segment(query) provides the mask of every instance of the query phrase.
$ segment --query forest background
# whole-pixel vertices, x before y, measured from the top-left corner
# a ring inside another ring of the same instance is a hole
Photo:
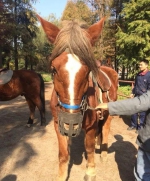
[[[54,14],[49,14],[49,17],[42,17],[60,27],[63,20],[68,20],[77,19],[85,22],[89,25],[95,23],[104,16],[107,16],[101,36],[93,49],[94,53],[96,59],[102,62],[109,60],[111,61],[115,70],[121,75],[121,79],[133,80],[138,70],[138,61],[144,59],[150,60],[150,0],[68,0],[65,8],[60,19],[57,19]],[[29,69],[41,72],[49,72],[48,60],[54,46],[48,42],[44,32],[36,17],[36,13],[33,7],[37,0],[0,0],[0,68],[6,67],[14,70],[23,69]]]

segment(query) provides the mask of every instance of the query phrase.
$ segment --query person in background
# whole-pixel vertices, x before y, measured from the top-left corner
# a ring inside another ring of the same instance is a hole
[[[103,103],[99,104],[96,108],[97,110],[102,109],[108,109],[110,115],[130,115],[134,114],[138,112],[142,112],[146,111],[146,118],[143,125],[139,131],[138,129],[138,134],[136,142],[137,143],[139,147],[138,150],[136,163],[134,169],[134,171],[135,181],[150,181],[150,90],[147,91],[147,92],[140,96],[136,96],[136,97],[124,100],[117,101],[115,102]]]
[[[136,75],[134,87],[132,90],[132,94],[130,96],[131,98],[139,96],[146,92],[148,91],[146,90],[150,90],[150,71],[148,69],[148,64],[149,64],[148,60],[144,59],[143,60],[139,62],[139,64],[140,72]],[[141,129],[142,125],[143,126],[145,118],[146,112],[142,112],[134,114],[131,117],[131,126],[128,127],[127,130],[133,130],[137,129],[137,130]]]

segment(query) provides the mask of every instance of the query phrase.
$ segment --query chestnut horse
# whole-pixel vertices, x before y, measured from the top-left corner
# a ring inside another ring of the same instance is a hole
[[[8,101],[13,99],[19,96],[19,95],[24,96],[28,104],[30,111],[30,115],[27,124],[30,127],[33,123],[34,116],[36,105],[38,109],[39,109],[41,118],[41,125],[44,125],[46,121],[45,116],[45,105],[44,86],[44,82],[42,76],[33,71],[27,70],[15,70],[13,71],[5,69],[0,70],[0,102],[1,101]],[[2,78],[3,77],[5,76],[6,78],[5,74],[7,75],[8,72],[11,72],[12,76],[9,81],[6,82],[8,83],[1,83],[3,81]]]
[[[99,114],[94,108],[101,102],[106,102],[118,99],[117,98],[118,75],[114,70],[108,67],[99,67],[93,57],[92,46],[100,35],[105,18],[103,18],[98,22],[92,25],[88,28],[85,28],[85,25],[80,25],[75,21],[68,21],[62,29],[61,29],[37,15],[48,38],[51,43],[54,43],[54,47],[50,59],[50,66],[53,76],[54,89],[53,90],[50,105],[54,121],[54,125],[58,140],[59,148],[59,166],[58,181],[65,181],[67,177],[69,158],[69,147],[71,144],[71,137],[79,136],[81,129],[85,129],[85,147],[87,154],[87,166],[84,180],[89,181],[89,180],[96,181],[96,175],[94,158],[95,148],[95,137],[101,135],[101,157],[106,157],[107,155],[108,136],[111,118],[106,110],[102,110]]]

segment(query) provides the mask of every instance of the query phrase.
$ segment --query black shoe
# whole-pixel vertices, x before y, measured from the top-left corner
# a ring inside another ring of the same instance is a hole
[[[136,128],[132,126],[131,126],[126,129],[128,130],[136,130]]]

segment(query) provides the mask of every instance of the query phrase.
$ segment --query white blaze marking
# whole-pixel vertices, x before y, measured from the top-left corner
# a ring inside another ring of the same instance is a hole
[[[68,89],[70,97],[70,105],[74,105],[75,104],[74,101],[74,91],[75,77],[77,73],[81,67],[82,66],[80,62],[78,57],[74,55],[70,54],[68,54],[68,62],[66,64],[66,70],[68,71],[69,75],[69,81],[70,83]]]

